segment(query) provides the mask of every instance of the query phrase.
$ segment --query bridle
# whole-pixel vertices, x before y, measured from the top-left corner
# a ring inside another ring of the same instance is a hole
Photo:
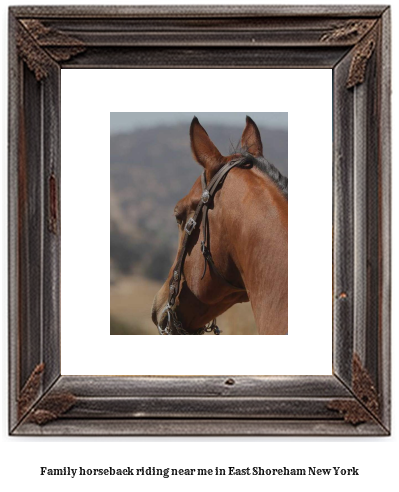
[[[171,335],[175,334],[182,335],[201,335],[207,332],[212,332],[218,336],[221,332],[216,324],[216,319],[205,326],[193,332],[189,332],[183,328],[182,323],[178,320],[176,312],[176,300],[180,291],[180,286],[182,273],[187,250],[187,245],[189,238],[196,226],[199,215],[202,211],[202,223],[203,239],[201,242],[201,251],[204,257],[204,269],[201,280],[205,277],[207,264],[224,284],[230,288],[238,292],[246,292],[245,288],[237,287],[230,283],[219,271],[216,267],[209,249],[209,234],[208,211],[210,203],[218,187],[223,184],[225,178],[230,170],[246,163],[246,158],[239,158],[241,159],[233,160],[223,166],[213,177],[207,186],[205,169],[201,176],[202,194],[194,214],[187,222],[184,229],[185,233],[181,250],[174,267],[171,281],[169,285],[169,292],[168,301],[160,316],[160,324],[167,316],[167,322],[165,328],[158,324],[158,330],[160,335]]]
[[[171,281],[169,285],[169,292],[168,301],[160,316],[160,323],[167,319],[166,325],[163,329],[161,324],[158,324],[158,330],[160,335],[201,335],[207,332],[212,332],[218,336],[221,332],[216,324],[216,319],[205,326],[193,332],[189,332],[183,328],[182,323],[178,320],[176,312],[176,300],[179,294],[182,273],[187,250],[188,241],[197,224],[198,218],[202,211],[202,226],[203,238],[201,242],[201,251],[204,257],[204,269],[201,280],[204,278],[208,264],[213,271],[222,282],[230,288],[238,292],[245,292],[246,289],[234,286],[222,275],[216,267],[209,249],[209,232],[208,211],[210,203],[218,187],[222,185],[229,171],[235,167],[241,166],[247,162],[245,156],[226,164],[216,173],[207,185],[205,171],[201,174],[202,195],[194,214],[187,222],[184,229],[185,233],[181,250],[174,267]]]

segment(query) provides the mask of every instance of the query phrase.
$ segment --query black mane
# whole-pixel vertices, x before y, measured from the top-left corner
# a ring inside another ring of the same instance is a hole
[[[277,186],[288,201],[288,178],[282,175],[277,168],[264,157],[255,157],[246,150],[242,148],[238,153],[242,154],[243,160],[243,165],[248,164],[252,165],[258,169],[263,173],[272,179],[272,180]]]

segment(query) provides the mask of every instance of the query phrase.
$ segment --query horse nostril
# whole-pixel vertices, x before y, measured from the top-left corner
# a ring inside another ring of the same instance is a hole
[[[157,304],[156,300],[157,298],[155,296],[153,303],[151,312],[151,316],[153,323],[157,326],[158,323],[157,318]]]
[[[157,314],[156,310],[153,309],[151,315],[153,323],[156,325],[158,324],[157,319]]]

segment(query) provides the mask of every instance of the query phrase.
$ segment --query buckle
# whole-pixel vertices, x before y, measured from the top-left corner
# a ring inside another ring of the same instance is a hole
[[[205,241],[201,241],[201,251],[206,260],[207,260],[208,262],[211,257],[210,251],[209,250],[206,246],[204,242]]]
[[[203,203],[204,203],[204,204],[208,202],[210,197],[210,194],[208,190],[204,190],[204,191],[201,198]]]
[[[187,234],[190,235],[195,228],[196,224],[196,222],[192,219],[194,218],[190,218],[187,222],[184,229]]]

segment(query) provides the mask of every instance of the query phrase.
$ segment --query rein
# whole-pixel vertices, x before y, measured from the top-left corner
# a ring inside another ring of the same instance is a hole
[[[187,222],[184,229],[185,233],[181,250],[173,271],[173,275],[169,287],[169,291],[168,302],[161,314],[158,326],[159,335],[171,335],[175,334],[182,335],[201,335],[207,332],[212,332],[218,336],[221,332],[216,324],[216,319],[205,326],[192,333],[184,329],[175,312],[176,306],[176,300],[180,291],[180,286],[182,273],[187,250],[187,244],[190,236],[196,226],[199,215],[202,211],[202,226],[203,238],[201,242],[201,251],[204,257],[204,269],[201,280],[204,278],[208,264],[213,271],[224,284],[236,291],[245,291],[246,289],[234,286],[219,272],[212,258],[209,248],[209,232],[208,213],[209,205],[218,187],[223,184],[225,178],[230,170],[236,167],[244,164],[247,160],[241,158],[237,160],[233,160],[223,166],[213,177],[207,186],[205,169],[201,176],[202,192],[201,198],[193,216]],[[164,329],[161,325],[167,316],[167,322]]]

